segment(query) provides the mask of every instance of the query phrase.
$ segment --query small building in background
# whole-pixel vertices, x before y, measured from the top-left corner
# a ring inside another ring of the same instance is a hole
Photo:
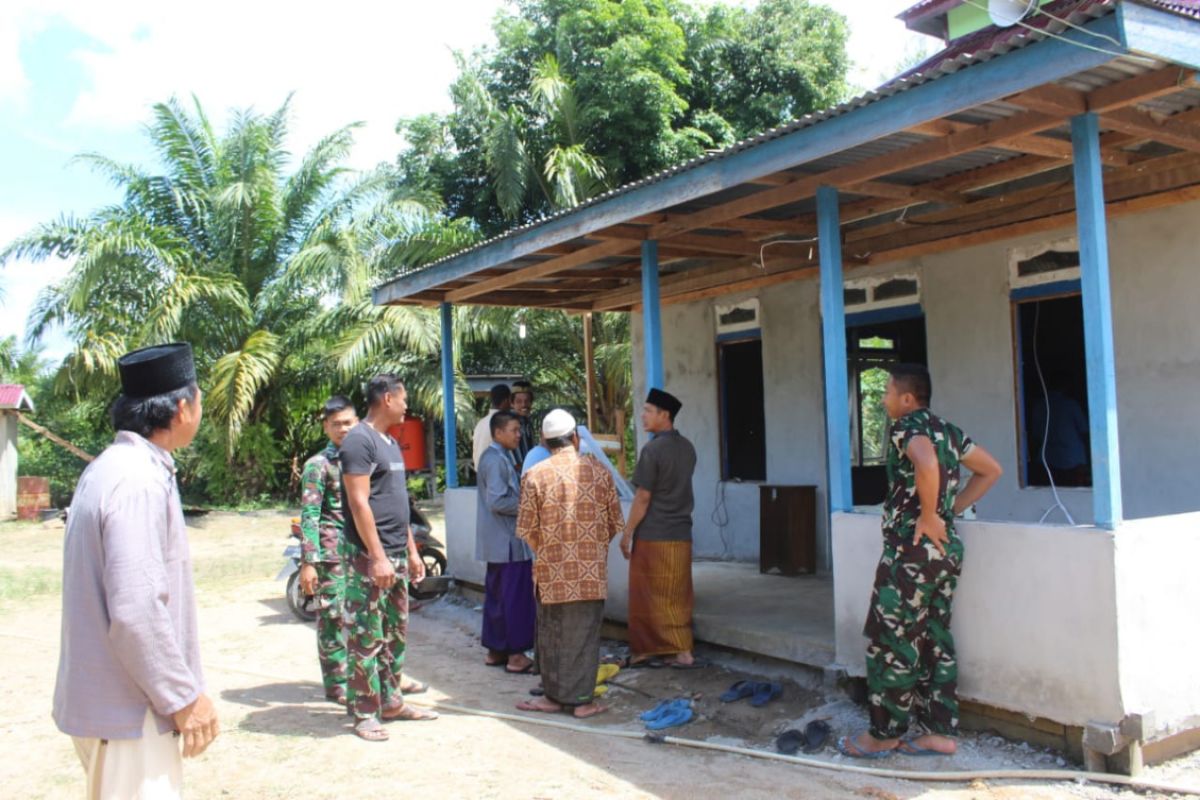
[[[0,447],[0,519],[12,518],[17,512],[18,461],[17,442],[19,421],[18,416],[22,411],[34,412],[34,405],[23,385],[11,384],[0,384],[0,413],[2,420]]]

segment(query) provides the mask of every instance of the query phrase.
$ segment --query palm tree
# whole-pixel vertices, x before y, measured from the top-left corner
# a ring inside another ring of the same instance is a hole
[[[556,58],[548,53],[534,67],[530,83],[531,106],[528,112],[515,105],[502,109],[485,86],[477,70],[470,69],[460,55],[459,65],[462,76],[453,91],[457,103],[470,116],[482,120],[485,163],[493,181],[497,202],[503,214],[511,220],[537,207],[537,201],[529,197],[530,185],[536,186],[545,205],[556,210],[571,207],[605,190],[605,170],[599,159],[588,152],[580,124],[580,108],[571,81],[562,73]]]
[[[266,116],[245,110],[234,114],[224,135],[217,135],[198,101],[189,110],[175,99],[155,106],[147,134],[163,168],[156,173],[90,153],[79,159],[109,176],[124,195],[121,202],[80,219],[65,217],[41,225],[0,252],[0,265],[14,258],[75,258],[67,278],[43,292],[29,322],[28,339],[36,343],[53,324],[63,324],[76,345],[59,370],[59,389],[110,397],[117,383],[116,357],[134,347],[180,339],[193,343],[207,401],[230,456],[245,425],[297,417],[280,405],[308,388],[324,390],[337,382],[327,364],[333,337],[318,324],[332,304],[361,301],[374,274],[363,240],[372,230],[372,221],[397,213],[426,219],[434,212],[419,198],[398,197],[384,172],[353,176],[342,164],[352,145],[355,124],[340,128],[317,143],[288,174],[289,155],[285,147],[290,102]],[[403,337],[391,344],[429,354],[431,344],[422,337]]]

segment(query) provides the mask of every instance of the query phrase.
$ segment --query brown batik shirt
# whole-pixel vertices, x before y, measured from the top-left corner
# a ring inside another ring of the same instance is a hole
[[[516,535],[529,544],[535,555],[533,574],[540,603],[553,604],[606,599],[608,546],[624,524],[615,485],[607,469],[593,457],[580,455],[571,447],[564,447],[533,467],[523,479]]]

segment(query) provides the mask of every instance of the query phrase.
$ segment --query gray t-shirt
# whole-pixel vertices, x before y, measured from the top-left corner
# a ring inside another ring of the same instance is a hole
[[[344,475],[370,475],[369,503],[383,549],[391,557],[403,556],[406,552],[410,519],[405,467],[400,447],[392,437],[381,433],[363,420],[348,433],[339,450],[343,480],[343,497],[345,497]],[[352,512],[346,501],[344,532],[347,541],[360,551],[366,549],[358,533]]]
[[[635,538],[647,541],[692,541],[692,513],[694,505],[692,482],[696,461],[694,446],[676,430],[672,430],[655,435],[644,447],[637,462],[632,482],[638,488],[652,492],[648,512],[635,531]]]

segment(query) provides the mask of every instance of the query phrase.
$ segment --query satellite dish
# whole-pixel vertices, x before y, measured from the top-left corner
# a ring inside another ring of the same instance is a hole
[[[988,0],[987,7],[988,14],[993,24],[1000,27],[1010,27],[1018,22],[1031,12],[1037,4],[1037,0]]]

